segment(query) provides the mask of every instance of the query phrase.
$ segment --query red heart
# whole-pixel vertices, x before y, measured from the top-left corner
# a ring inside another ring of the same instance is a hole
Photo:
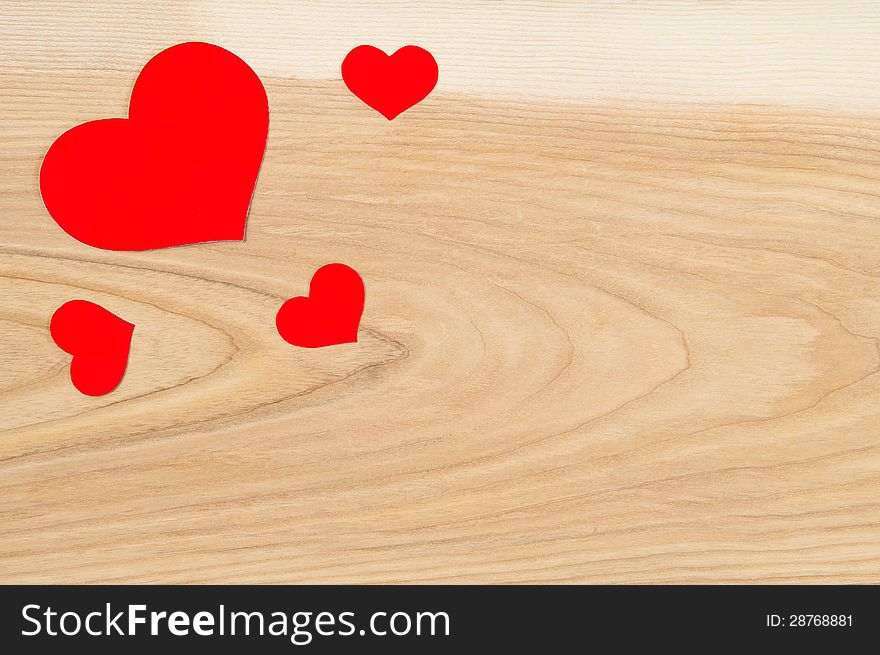
[[[295,297],[288,300],[281,306],[276,317],[276,325],[279,333],[285,341],[300,347],[314,348],[357,341],[358,326],[364,305],[364,286],[361,278],[357,272],[344,264],[335,263],[321,266],[311,278],[308,297]]]
[[[390,120],[422,100],[432,91],[438,81],[438,66],[432,54],[421,47],[410,45],[401,48],[389,56],[379,49],[369,45],[361,45],[350,51],[342,63],[341,70],[344,82],[355,96]]]
[[[113,250],[142,250],[219,240],[243,240],[249,205],[264,152],[268,128],[268,100],[261,81],[245,62],[222,48],[204,43],[183,43],[160,52],[149,61],[138,76],[131,95],[128,119],[114,118],[88,122],[72,128],[56,139],[44,158],[40,173],[40,190],[47,210],[65,232],[87,245]]]
[[[57,346],[73,356],[70,368],[70,377],[75,388],[85,395],[94,396],[103,395],[113,390],[119,385],[126,370],[134,326],[97,304],[82,300],[72,300],[64,304],[55,311],[50,322],[50,333]]]

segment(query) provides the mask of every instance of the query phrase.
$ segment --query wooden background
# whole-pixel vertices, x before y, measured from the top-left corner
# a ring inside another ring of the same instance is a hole
[[[880,582],[880,5],[872,0],[553,2],[2,2],[0,21],[0,582]],[[83,246],[62,232],[43,209],[37,188],[41,157],[57,134],[82,121],[124,115],[135,74],[156,51],[184,40],[209,40],[243,56],[263,78],[270,97],[271,130],[244,243],[209,244],[143,253],[110,253]],[[69,357],[55,347],[47,329],[53,309],[72,297],[97,301],[137,325],[128,373],[117,392],[95,399],[78,395],[68,380]],[[312,270],[334,260],[359,269],[368,290],[359,343],[309,351],[288,346],[275,333],[274,315],[284,298],[305,293]],[[427,100],[390,124],[347,93],[337,71],[344,54],[360,42],[392,50],[410,42],[432,49],[441,67],[440,84]]]

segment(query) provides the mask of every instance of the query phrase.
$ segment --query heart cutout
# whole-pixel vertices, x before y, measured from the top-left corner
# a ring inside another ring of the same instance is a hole
[[[133,331],[135,326],[97,304],[82,300],[70,300],[57,309],[53,315],[50,324],[50,333],[57,346],[73,356],[70,368],[70,378],[75,388],[85,395],[98,396],[112,392],[120,383],[126,370]]]
[[[425,98],[434,88],[438,79],[438,65],[429,51],[414,45],[404,46],[389,56],[381,50],[369,45],[360,45],[349,52],[341,66],[342,77],[349,90],[366,104],[391,120]]]
[[[293,345],[309,348],[315,348],[357,341],[358,327],[363,310],[365,293],[362,279],[356,271],[344,264],[333,263],[322,266],[314,274],[309,285],[309,296],[292,297],[282,305],[276,316],[276,326],[283,339]]]
[[[47,211],[66,233],[87,245],[110,250],[145,250],[188,244],[244,238],[248,210],[264,152],[268,128],[268,100],[260,79],[244,61],[222,48],[205,43],[183,43],[167,49],[154,56],[140,72],[131,95],[128,119],[116,118],[93,121],[76,126],[59,136],[46,154],[40,172],[40,189]]]

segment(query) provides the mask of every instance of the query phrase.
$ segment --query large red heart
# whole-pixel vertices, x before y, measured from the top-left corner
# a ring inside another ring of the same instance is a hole
[[[410,45],[401,48],[389,56],[379,49],[369,45],[361,45],[350,51],[342,63],[341,70],[344,82],[355,96],[390,120],[422,100],[432,91],[438,81],[438,66],[432,54],[421,47]]]
[[[344,264],[335,263],[322,266],[314,274],[310,283],[309,296],[291,298],[282,305],[276,316],[276,323],[279,334],[289,343],[301,347],[314,348],[357,341],[358,327],[364,304],[364,285],[358,273]]]
[[[265,147],[268,128],[268,100],[261,82],[251,68],[235,55],[219,47],[204,43],[183,43],[160,52],[149,61],[138,76],[131,95],[128,119],[115,118],[86,122],[67,131],[55,140],[45,157],[40,172],[40,189],[46,208],[63,230],[85,244],[111,250],[142,250],[219,240],[243,240],[247,214]]]
[[[50,322],[50,333],[57,346],[73,356],[70,368],[70,377],[75,388],[85,395],[94,396],[103,395],[113,390],[119,385],[126,370],[134,326],[97,304],[82,300],[72,300],[64,304],[55,311]]]

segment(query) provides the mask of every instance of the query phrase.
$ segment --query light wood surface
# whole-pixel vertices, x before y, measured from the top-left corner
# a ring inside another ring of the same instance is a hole
[[[0,2],[0,572],[1,582],[880,582],[880,40],[880,5],[874,2],[715,2],[643,0],[638,2],[268,2]],[[66,236],[45,212],[37,192],[40,158],[56,136],[78,122],[125,114],[133,79],[149,57],[174,42],[208,39],[243,56],[265,80],[272,112],[268,145],[244,242],[113,254],[90,248]],[[72,297],[96,301],[137,325],[128,373],[117,391],[100,399],[80,396],[68,381],[69,358],[49,338],[48,321],[55,308]],[[366,306],[358,343],[310,351],[289,346],[275,333],[274,314],[285,298],[305,293],[313,269],[332,260],[353,265],[366,281]],[[348,94],[336,71],[347,49],[366,42],[391,50],[410,42],[432,49],[441,66],[440,85],[425,102],[389,123]]]

